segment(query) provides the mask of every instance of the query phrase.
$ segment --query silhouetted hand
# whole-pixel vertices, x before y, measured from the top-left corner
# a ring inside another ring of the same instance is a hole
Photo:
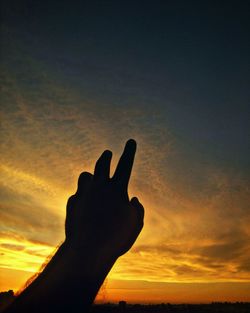
[[[77,253],[84,255],[90,249],[101,249],[101,252],[112,257],[117,257],[123,254],[129,250],[135,241],[143,226],[144,209],[136,197],[129,200],[127,189],[132,168],[136,149],[136,142],[130,139],[126,144],[125,148],[112,178],[109,177],[110,173],[110,164],[112,156],[112,151],[105,150],[96,163],[94,175],[84,172],[79,176],[77,193],[69,198],[67,206],[66,227],[66,244],[72,248],[77,250]]]
[[[135,197],[129,200],[127,189],[132,168],[137,144],[134,140],[129,139],[112,178],[109,177],[111,158],[113,154],[109,151],[105,151],[96,163],[94,175],[84,172],[79,177],[77,193],[69,198],[67,206],[66,227],[66,238],[53,257],[36,279],[20,294],[6,312],[11,313],[23,312],[30,313],[51,313],[86,312],[90,307],[102,283],[118,257],[130,249],[140,232],[143,226],[144,208]]]

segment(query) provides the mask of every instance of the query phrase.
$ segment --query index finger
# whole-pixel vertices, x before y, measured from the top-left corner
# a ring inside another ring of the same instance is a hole
[[[112,180],[120,184],[123,189],[127,190],[128,185],[133,165],[135,153],[136,151],[136,141],[132,139],[129,139],[126,144],[122,155],[121,156],[114,174]]]

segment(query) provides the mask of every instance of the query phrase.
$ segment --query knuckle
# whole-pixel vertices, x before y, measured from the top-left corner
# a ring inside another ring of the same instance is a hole
[[[79,176],[79,182],[83,180],[84,181],[91,178],[92,176],[92,174],[88,172],[82,172]]]
[[[67,202],[67,209],[70,209],[74,204],[76,200],[76,196],[75,195],[71,195],[73,196],[70,196]]]

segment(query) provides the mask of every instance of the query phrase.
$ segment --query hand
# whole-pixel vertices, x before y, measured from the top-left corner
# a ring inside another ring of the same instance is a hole
[[[80,176],[78,182],[78,188],[75,194],[69,198],[67,206],[66,225],[66,244],[82,255],[91,249],[99,249],[102,253],[116,258],[125,253],[130,249],[138,236],[143,226],[144,209],[136,197],[129,200],[127,189],[132,168],[136,149],[136,142],[130,139],[126,144],[124,151],[119,161],[113,177],[109,177],[112,152],[107,150],[99,158],[95,166],[94,175],[84,171]]]
[[[90,307],[102,283],[118,257],[129,250],[138,236],[143,226],[144,208],[135,197],[129,200],[127,189],[132,168],[137,144],[134,140],[129,139],[112,178],[109,177],[110,165],[112,155],[111,151],[104,151],[96,163],[94,175],[84,172],[80,175],[78,182],[78,188],[75,194],[69,198],[67,206],[66,225],[66,239],[38,277],[27,287],[7,310],[8,313],[25,312],[29,313],[34,312],[48,313],[57,312],[86,312]]]

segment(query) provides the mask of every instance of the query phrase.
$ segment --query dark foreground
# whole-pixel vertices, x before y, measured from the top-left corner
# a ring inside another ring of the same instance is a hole
[[[148,305],[138,305],[140,304],[130,305],[125,303],[121,303],[118,305],[107,304],[105,305],[97,305],[93,306],[91,313],[114,313],[118,312],[145,313],[149,312],[156,313],[217,313],[250,313],[250,303],[222,303],[200,304],[195,305],[191,304],[170,304]]]
[[[128,304],[124,301],[120,301],[118,305],[116,304],[111,304],[93,305],[91,312],[92,313],[142,313],[152,312],[153,313],[250,313],[250,302],[248,303],[239,302],[233,303],[224,302],[224,303],[198,304],[162,304],[150,305],[132,304]],[[7,306],[15,299],[14,292],[11,290],[7,292],[0,292],[0,312],[2,312],[6,306]]]

